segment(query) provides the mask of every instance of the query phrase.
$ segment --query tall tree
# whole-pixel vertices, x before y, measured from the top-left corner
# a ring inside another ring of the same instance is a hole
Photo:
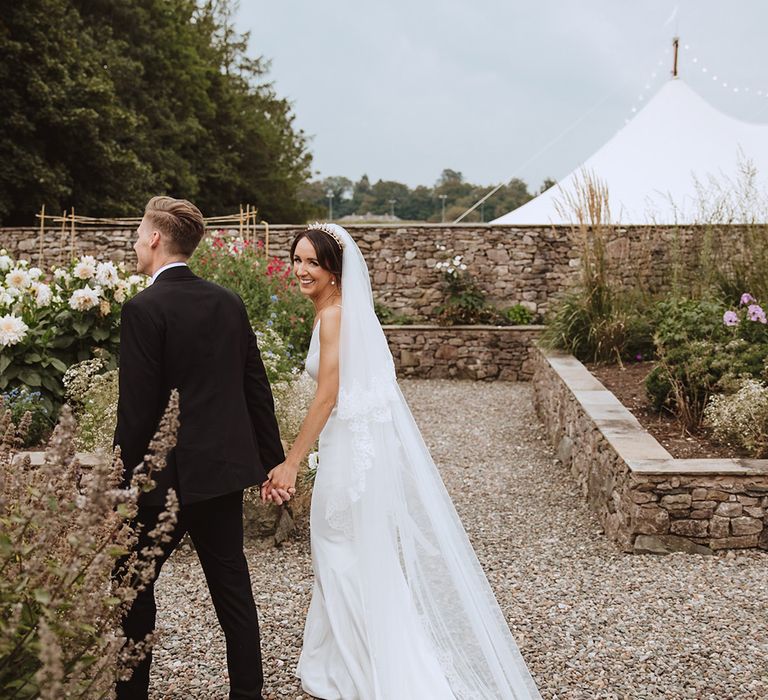
[[[0,133],[0,218],[6,223],[29,222],[42,201],[54,210],[70,205],[92,215],[135,214],[151,194],[162,192],[195,200],[207,214],[236,210],[241,201],[256,203],[265,218],[274,221],[302,220],[308,208],[299,199],[299,189],[309,178],[311,159],[304,134],[295,127],[291,104],[277,96],[274,86],[266,80],[268,63],[247,57],[248,36],[235,33],[231,21],[234,6],[231,0],[211,0],[200,5],[193,0],[32,0],[22,3],[2,3],[0,11],[0,98],[5,106]]]
[[[0,99],[3,105],[0,129],[0,219],[10,223],[29,222],[43,201],[54,211],[70,203],[89,210],[119,211],[144,197],[152,168],[142,161],[132,146],[132,133],[139,125],[135,114],[119,102],[110,71],[123,69],[101,58],[102,45],[85,24],[76,8],[67,0],[30,0],[22,3],[5,2],[0,5]]]
[[[433,187],[419,186],[412,189],[403,183],[379,180],[371,186],[369,178],[365,175],[353,185],[351,199],[340,198],[343,207],[338,207],[334,198],[334,216],[338,217],[348,213],[363,216],[369,213],[386,214],[393,210],[396,216],[404,220],[441,222],[444,195],[446,221],[451,221],[462,214],[487,194],[493,188],[466,182],[461,172],[445,168]],[[484,203],[464,219],[468,222],[488,221],[520,206],[531,198],[526,183],[519,179],[512,179]],[[327,200],[322,200],[333,182],[348,183],[347,178],[327,178],[309,184],[303,191],[302,198],[327,216]]]

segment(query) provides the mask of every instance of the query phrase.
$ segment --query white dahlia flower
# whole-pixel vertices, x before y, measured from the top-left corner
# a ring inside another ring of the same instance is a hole
[[[11,314],[0,317],[0,346],[8,346],[13,345],[21,341],[25,337],[29,327],[24,323],[22,319]]]
[[[56,268],[53,272],[54,279],[58,282],[59,281],[69,282],[71,280],[71,276],[69,272],[64,268]]]
[[[69,300],[69,305],[73,310],[85,311],[93,308],[99,305],[100,301],[99,296],[99,291],[100,290],[88,287],[74,291]]]
[[[16,267],[6,274],[5,280],[7,287],[19,290],[27,289],[31,284],[32,281],[29,274],[26,270]]]
[[[96,275],[97,263],[94,257],[86,255],[82,257],[76,265],[73,271],[74,277],[83,280],[87,280],[92,278]]]
[[[42,283],[36,283],[33,287],[33,291],[36,303],[38,307],[45,307],[49,306],[52,300],[52,292],[49,285]]]
[[[120,280],[115,287],[114,294],[114,298],[117,303],[121,304],[125,301],[127,297],[128,285],[124,280]]]
[[[97,264],[95,276],[97,282],[104,287],[111,288],[117,284],[119,280],[119,275],[118,270],[113,262],[109,261]]]

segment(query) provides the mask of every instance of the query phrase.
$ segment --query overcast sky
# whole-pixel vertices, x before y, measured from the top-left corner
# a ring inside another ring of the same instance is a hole
[[[433,185],[443,168],[459,169],[470,182],[487,185],[519,176],[537,189],[545,177],[561,178],[596,151],[670,76],[672,36],[679,30],[681,41],[680,76],[722,111],[749,121],[768,121],[768,0],[760,0],[476,0],[279,0],[242,0],[236,27],[251,32],[251,52],[272,59],[271,76],[280,95],[292,100],[298,126],[312,136],[310,146],[319,176],[343,175],[355,180],[366,172],[372,180],[389,179],[413,184]]]

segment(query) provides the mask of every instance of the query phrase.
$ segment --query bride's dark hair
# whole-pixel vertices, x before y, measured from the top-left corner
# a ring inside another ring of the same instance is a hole
[[[318,263],[322,269],[329,271],[333,274],[339,287],[341,286],[343,253],[335,239],[327,233],[319,229],[311,229],[311,228],[298,233],[292,243],[290,251],[290,258],[293,262],[296,246],[301,239],[306,238],[310,241],[315,249]]]

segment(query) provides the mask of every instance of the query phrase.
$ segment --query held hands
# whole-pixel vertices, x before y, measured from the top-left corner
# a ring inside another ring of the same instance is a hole
[[[298,467],[284,462],[271,470],[268,475],[268,479],[261,487],[261,497],[263,502],[271,501],[277,505],[282,505],[283,502],[287,502],[295,494],[296,490],[295,486],[298,472]]]

